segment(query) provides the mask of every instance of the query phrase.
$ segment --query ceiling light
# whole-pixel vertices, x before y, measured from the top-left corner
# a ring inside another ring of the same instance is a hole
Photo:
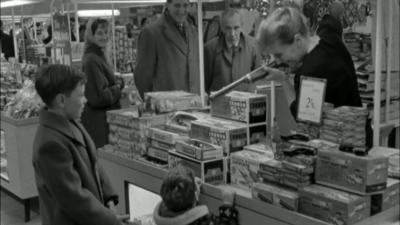
[[[6,1],[2,1],[0,4],[1,8],[4,8],[11,7],[24,5],[38,3],[39,1],[37,0],[10,0]]]
[[[113,15],[112,10],[79,10],[77,13],[79,17],[111,17]],[[120,11],[118,10],[114,10],[114,16],[118,16],[120,15]]]

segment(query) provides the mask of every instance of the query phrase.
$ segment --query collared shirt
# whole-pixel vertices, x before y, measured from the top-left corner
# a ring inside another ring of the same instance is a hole
[[[166,10],[165,13],[165,15],[168,21],[172,22],[184,39],[186,39],[186,31],[185,33],[186,27],[186,22],[180,23],[177,22],[173,19],[168,10]]]

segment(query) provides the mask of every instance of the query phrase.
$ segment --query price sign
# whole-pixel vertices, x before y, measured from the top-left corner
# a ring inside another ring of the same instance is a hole
[[[322,108],[325,96],[326,84],[326,79],[321,79],[303,76],[302,75],[300,85],[300,91],[298,105],[298,109],[297,120],[301,121],[320,124],[322,115]]]

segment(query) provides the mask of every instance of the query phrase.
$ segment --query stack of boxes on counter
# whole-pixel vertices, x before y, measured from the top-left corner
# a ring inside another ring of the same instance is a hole
[[[227,183],[251,193],[252,198],[288,210],[299,212],[333,224],[350,225],[399,204],[400,180],[388,179],[389,160],[386,151],[373,149],[370,154],[356,154],[356,149],[365,147],[364,136],[366,114],[365,110],[352,107],[326,108],[319,131],[320,137],[309,140],[310,135],[305,129],[306,135],[296,134],[280,138],[274,148],[267,140],[267,99],[264,95],[233,91],[225,95],[211,100],[211,114],[192,110],[200,107],[200,98],[196,95],[178,91],[172,92],[146,93],[142,109],[128,109],[108,112],[108,120],[110,124],[110,142],[114,145],[115,151],[132,158],[141,158],[170,168],[182,164],[194,170],[195,174],[205,182],[212,184],[222,184]],[[350,135],[350,129],[362,136]],[[192,111],[177,111],[190,109]]]

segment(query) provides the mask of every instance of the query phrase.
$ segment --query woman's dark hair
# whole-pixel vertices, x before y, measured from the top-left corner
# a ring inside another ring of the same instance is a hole
[[[108,27],[109,24],[107,20],[105,19],[99,18],[95,20],[94,19],[93,23],[92,23],[90,28],[93,35],[94,35],[94,34],[99,27]]]
[[[86,80],[85,74],[69,66],[57,64],[51,65],[46,65],[39,68],[35,80],[35,88],[37,92],[43,101],[48,107],[52,106],[53,101],[58,94],[63,94],[70,95],[72,91],[76,88],[78,84],[85,84]]]

